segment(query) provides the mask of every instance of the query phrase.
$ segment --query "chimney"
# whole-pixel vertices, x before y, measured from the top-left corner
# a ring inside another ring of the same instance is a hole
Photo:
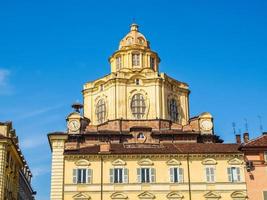
[[[108,143],[104,144],[100,144],[100,153],[99,151],[100,155],[102,153],[110,153],[110,144]]]
[[[241,144],[241,135],[240,134],[236,134],[236,142],[237,144]]]
[[[249,141],[249,133],[244,133],[243,135],[244,143],[248,143]]]

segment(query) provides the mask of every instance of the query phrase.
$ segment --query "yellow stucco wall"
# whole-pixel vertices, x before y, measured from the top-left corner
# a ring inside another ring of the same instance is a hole
[[[186,155],[182,156],[160,155],[156,155],[146,156],[146,158],[151,160],[153,164],[143,167],[151,167],[156,169],[156,182],[142,184],[137,182],[137,168],[142,167],[137,163],[145,157],[138,155],[131,156],[108,156],[103,156],[103,199],[107,200],[112,199],[111,195],[117,192],[121,193],[128,197],[127,199],[142,199],[137,196],[146,191],[156,196],[154,199],[172,199],[167,197],[167,195],[172,192],[179,192],[184,198],[182,199],[189,199],[188,184],[188,172]],[[246,185],[244,181],[244,166],[242,162],[242,157],[238,158],[240,163],[235,162],[229,165],[229,161],[238,155],[224,156],[221,155],[211,156],[216,162],[215,166],[216,170],[216,183],[206,183],[206,181],[204,170],[207,165],[203,164],[207,155],[203,155],[197,156],[195,155],[190,157],[189,166],[190,167],[191,179],[192,199],[206,199],[205,195],[210,191],[212,191],[221,196],[221,199],[235,199],[230,196],[237,191],[246,192]],[[69,156],[65,158],[64,191],[64,199],[67,200],[75,199],[74,196],[81,193],[91,199],[100,199],[101,183],[101,163],[100,156],[81,156]],[[120,159],[126,163],[120,167],[129,169],[129,183],[125,184],[116,184],[110,183],[109,170],[110,168],[114,168],[113,162],[118,159]],[[72,184],[72,170],[76,168],[88,168],[93,170],[93,181],[89,184]],[[166,163],[173,158],[174,158],[180,163],[176,166],[184,169],[184,183],[170,183],[169,168],[174,166]],[[228,182],[227,169],[230,166],[238,166],[241,170],[241,182],[236,183]],[[78,162],[85,162],[86,159],[87,163],[79,166]]]

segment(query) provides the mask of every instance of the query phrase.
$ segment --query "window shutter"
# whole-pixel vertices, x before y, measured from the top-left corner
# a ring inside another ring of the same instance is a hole
[[[240,172],[240,168],[238,167],[236,168],[237,176],[237,181],[240,182],[241,180]]]
[[[182,183],[184,181],[183,178],[183,169],[182,168],[178,168],[179,172],[178,171],[179,175],[179,179],[178,182]]]
[[[92,169],[87,169],[87,183],[92,183]]]
[[[173,183],[174,181],[174,168],[170,168],[169,171],[170,169],[170,182]]]
[[[211,182],[215,182],[215,169],[216,168],[212,167],[210,169],[210,180]]]
[[[141,183],[141,168],[138,168],[137,171],[137,179],[138,183]]]
[[[210,171],[208,167],[205,168],[206,172],[206,181],[209,182],[210,182]]]
[[[114,183],[114,169],[110,169],[110,183]]]
[[[77,169],[73,169],[73,183],[76,184],[77,182]]]
[[[123,183],[128,183],[128,170],[129,169],[125,168],[123,170]]]
[[[151,168],[150,171],[150,178],[152,183],[156,182],[155,181],[155,168]]]
[[[228,168],[227,169],[228,177],[228,181],[230,182],[234,181],[232,179],[232,171],[230,167]]]

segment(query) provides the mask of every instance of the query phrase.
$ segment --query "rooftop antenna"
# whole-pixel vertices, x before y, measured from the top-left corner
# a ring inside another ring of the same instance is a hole
[[[236,135],[236,123],[234,122],[232,122],[232,124],[234,135]]]
[[[262,118],[259,114],[258,116],[260,124],[260,130],[262,134],[263,131]]]
[[[248,132],[248,121],[245,117],[244,119],[245,123],[245,131]]]

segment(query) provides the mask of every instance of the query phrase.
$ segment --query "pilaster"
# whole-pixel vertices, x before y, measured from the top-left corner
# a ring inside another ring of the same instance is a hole
[[[0,199],[4,199],[5,192],[4,189],[5,191],[6,175],[6,164],[7,148],[7,144],[1,142],[0,145],[0,178],[1,176],[0,181]]]
[[[49,138],[50,143],[52,152],[52,158],[51,177],[51,188],[50,199],[53,200],[63,200],[64,188],[64,151],[65,141],[67,140],[68,136],[67,134],[52,134],[48,136]]]

